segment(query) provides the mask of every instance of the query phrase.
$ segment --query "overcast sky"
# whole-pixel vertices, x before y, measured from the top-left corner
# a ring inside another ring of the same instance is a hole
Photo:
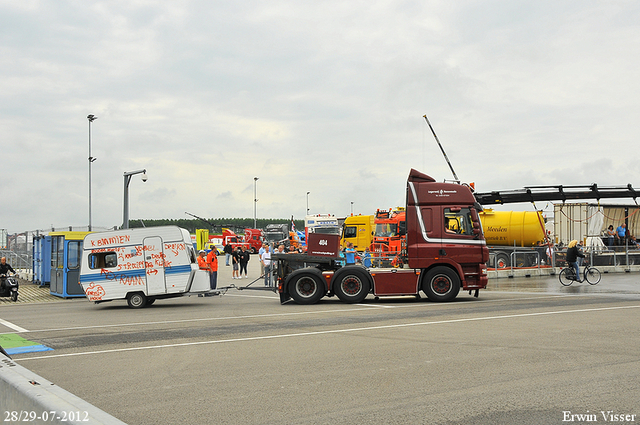
[[[99,117],[91,126],[92,168],[92,226],[109,227],[122,224],[124,172],[147,169],[148,182],[134,176],[130,184],[130,218],[189,218],[184,211],[205,217],[254,217],[254,176],[257,180],[257,217],[304,217],[308,195],[310,213],[331,213],[341,217],[353,212],[365,214],[404,204],[406,179],[413,167],[441,181],[453,177],[422,115],[427,114],[461,181],[474,182],[478,191],[516,189],[524,186],[561,184],[640,185],[639,138],[640,99],[640,3],[636,1],[317,1],[88,1],[0,0],[0,119],[2,203],[0,226],[12,232],[70,226],[87,226],[89,219],[88,185],[89,113]]]

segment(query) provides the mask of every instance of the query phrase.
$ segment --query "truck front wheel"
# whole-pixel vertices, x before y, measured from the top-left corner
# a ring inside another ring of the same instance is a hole
[[[339,272],[334,280],[333,288],[335,293],[340,300],[347,303],[360,303],[365,299],[370,290],[369,282],[364,272],[361,270],[349,268],[349,269],[342,273]]]
[[[143,293],[139,292],[134,292],[136,293],[131,293],[127,296],[127,300],[129,307],[134,308],[140,308],[144,307],[147,303],[147,298]]]
[[[288,290],[290,295],[296,303],[303,304],[313,304],[319,301],[324,296],[324,286],[321,278],[311,273],[301,273],[296,275],[292,275],[289,282]]]
[[[460,288],[460,280],[457,274],[451,269],[447,267],[436,267],[428,272],[422,283],[422,289],[423,291],[431,301],[440,302],[446,302],[455,299],[459,292]]]

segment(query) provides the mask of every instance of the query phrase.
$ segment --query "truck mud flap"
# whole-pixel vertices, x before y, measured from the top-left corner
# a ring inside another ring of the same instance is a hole
[[[287,293],[280,293],[280,300],[281,304],[284,304],[290,301],[291,299],[290,295]]]

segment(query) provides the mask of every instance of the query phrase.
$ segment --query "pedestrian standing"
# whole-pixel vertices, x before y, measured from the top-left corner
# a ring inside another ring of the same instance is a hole
[[[250,259],[250,253],[247,251],[245,246],[243,245],[239,254],[239,261],[240,267],[239,274],[240,278],[242,277],[242,273],[244,270],[244,277],[248,279],[247,272],[247,266]]]
[[[232,264],[233,268],[232,277],[234,279],[240,279],[239,270],[239,263],[240,265],[239,257],[240,249],[238,246],[232,253]]]
[[[356,251],[353,246],[353,242],[348,242],[347,247],[345,250],[345,261],[346,265],[354,265],[355,263],[355,259]]]
[[[217,273],[218,269],[217,250],[214,245],[209,253],[207,257],[207,263],[209,264],[210,272],[210,289],[212,290],[216,289],[217,285]]]
[[[372,263],[371,262],[371,256],[368,246],[365,250],[363,262],[364,267],[369,268],[371,268]]]
[[[226,260],[226,266],[227,266],[231,265],[229,264],[231,257],[233,253],[233,249],[230,243],[226,242],[228,243],[225,245],[223,250],[225,254]]]
[[[262,260],[262,255],[268,247],[268,245],[267,243],[263,243],[261,246],[261,247],[258,252],[260,260],[261,268],[261,277],[264,276],[265,271],[264,268],[264,264]]]
[[[271,285],[271,254],[268,244],[261,254],[261,262],[264,268],[264,282],[265,286],[270,287]]]

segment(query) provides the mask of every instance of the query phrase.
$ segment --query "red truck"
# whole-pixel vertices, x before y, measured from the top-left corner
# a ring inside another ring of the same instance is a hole
[[[258,229],[253,229],[247,228],[244,232],[244,241],[250,245],[250,250],[252,254],[257,253],[262,246],[264,239],[264,234],[262,230]]]
[[[251,250],[250,244],[243,241],[243,238],[239,236],[234,232],[224,227],[222,230],[223,231],[222,235],[209,235],[209,243],[217,245],[221,245],[223,248],[226,244],[230,244],[234,250],[238,247],[245,246],[247,250]]]
[[[418,296],[422,290],[431,301],[441,302],[454,300],[461,289],[475,292],[476,298],[480,289],[484,289],[488,281],[486,266],[489,256],[478,212],[482,210],[468,186],[451,183],[438,183],[431,177],[412,169],[408,177],[406,195],[406,250],[401,268],[387,269],[368,269],[360,265],[343,266],[339,254],[339,244],[329,235],[316,234],[319,249],[306,254],[275,254],[271,256],[277,265],[277,288],[282,304],[290,299],[301,304],[314,304],[325,296],[336,296],[345,303],[361,303],[370,293],[377,297],[407,295]],[[451,226],[452,221],[458,226]]]

